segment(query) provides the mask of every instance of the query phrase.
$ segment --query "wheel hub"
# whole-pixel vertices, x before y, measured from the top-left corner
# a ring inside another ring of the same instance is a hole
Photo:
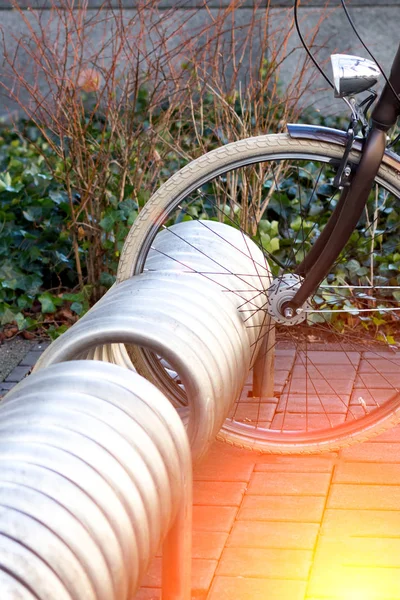
[[[267,312],[277,323],[289,326],[296,325],[305,320],[307,314],[305,309],[310,307],[307,301],[303,307],[294,311],[292,308],[283,306],[292,300],[304,279],[298,275],[292,274],[285,274],[275,279],[267,290],[268,300]]]

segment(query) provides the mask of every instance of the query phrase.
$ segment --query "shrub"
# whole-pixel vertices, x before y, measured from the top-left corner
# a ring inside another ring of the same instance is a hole
[[[208,17],[196,21],[196,10],[189,11],[186,23],[174,10],[160,11],[157,0],[138,0],[134,14],[125,13],[122,2],[116,7],[106,0],[98,9],[89,11],[86,2],[50,1],[50,9],[45,11],[25,11],[13,2],[26,31],[15,38],[15,48],[4,46],[4,58],[9,71],[0,83],[25,112],[26,122],[14,122],[14,132],[5,134],[10,144],[4,146],[0,192],[1,215],[9,230],[1,248],[6,259],[1,273],[0,317],[3,324],[15,317],[19,327],[34,325],[27,317],[37,310],[49,315],[62,312],[73,320],[65,305],[66,300],[71,313],[80,314],[113,283],[120,251],[128,229],[146,201],[157,186],[192,158],[221,144],[249,135],[281,130],[287,120],[296,118],[300,110],[303,91],[313,77],[305,56],[289,89],[279,88],[279,73],[292,33],[292,27],[271,29],[270,9],[256,5],[245,24],[239,16],[243,0],[232,0],[228,6],[208,12]],[[93,47],[90,35],[95,32],[98,43]],[[67,288],[75,291],[74,297],[64,295]],[[33,84],[26,71],[36,74]],[[312,43],[316,30],[309,34]],[[243,43],[235,43],[240,34]]]

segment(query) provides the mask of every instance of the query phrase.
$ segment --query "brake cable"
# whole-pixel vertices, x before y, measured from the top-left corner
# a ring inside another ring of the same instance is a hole
[[[347,18],[355,34],[362,45],[376,64],[389,88],[390,88],[396,99],[400,101],[400,97],[389,80],[382,67],[375,57],[365,44],[358,32],[346,6],[345,0],[341,0],[341,3]],[[314,57],[311,53],[301,33],[298,21],[298,7],[300,0],[295,0],[294,9],[294,17],[296,29],[302,44],[309,57],[321,74],[333,89],[334,85],[325,73]]]
[[[298,21],[298,11],[297,13],[298,8],[299,0],[295,0],[294,9],[294,17],[296,29],[302,44],[306,52],[311,60],[330,86],[334,89],[334,85],[329,78],[325,73],[310,51],[301,33]]]

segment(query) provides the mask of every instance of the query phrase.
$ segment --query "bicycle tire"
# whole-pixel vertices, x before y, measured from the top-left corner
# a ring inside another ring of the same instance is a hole
[[[332,160],[339,161],[343,154],[343,148],[335,144],[307,139],[295,139],[286,134],[275,134],[255,137],[232,143],[212,151],[190,163],[174,175],[156,191],[140,212],[126,239],[121,255],[116,281],[121,281],[141,272],[152,241],[164,219],[179,203],[182,199],[197,188],[221,174],[245,166],[267,161],[286,160],[319,160],[326,163]],[[293,436],[289,441],[282,434],[281,439],[268,439],[264,431],[260,438],[252,431],[246,434],[245,427],[239,433],[229,421],[225,423],[218,436],[223,441],[233,445],[263,452],[282,453],[291,454],[323,452],[337,450],[356,441],[363,441],[386,430],[400,421],[400,397],[371,412],[365,417],[350,424],[322,432],[309,432],[304,435]],[[399,172],[383,162],[375,180],[398,198],[400,194]],[[144,357],[141,348],[130,349],[135,366],[141,374],[157,384],[152,371]],[[361,154],[354,149],[348,158],[352,164],[358,164]]]

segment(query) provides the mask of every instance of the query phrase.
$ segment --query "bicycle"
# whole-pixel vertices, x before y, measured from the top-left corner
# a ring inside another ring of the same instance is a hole
[[[399,224],[395,208],[400,196],[400,157],[389,149],[387,134],[400,116],[400,46],[395,57],[389,77],[369,119],[366,113],[378,96],[372,89],[382,69],[376,61],[341,55],[332,55],[334,85],[313,58],[298,29],[301,40],[314,63],[335,90],[335,96],[343,98],[351,110],[351,121],[347,132],[319,126],[289,124],[286,133],[260,136],[235,142],[214,150],[190,163],[164,183],[142,209],[126,240],[121,256],[117,279],[121,281],[144,270],[148,253],[159,230],[187,218],[196,219],[206,227],[208,219],[220,220],[240,229],[260,246],[275,278],[268,289],[268,306],[262,308],[275,325],[277,342],[265,344],[266,350],[276,352],[286,378],[274,398],[252,397],[252,389],[245,389],[219,435],[225,442],[266,452],[295,453],[334,450],[382,431],[400,421],[400,354],[396,338],[400,313],[400,245],[396,239]],[[177,377],[159,357],[143,349],[131,349],[131,355],[138,370],[159,385],[175,404],[185,404],[185,393]],[[351,390],[345,388],[337,372],[332,380],[329,360],[318,360],[317,353],[327,347],[342,357],[343,369],[355,382]],[[258,206],[248,195],[248,183],[253,176],[262,181],[262,194]],[[378,262],[382,252],[393,256],[393,263],[387,269]],[[327,214],[321,229],[314,217],[316,212]],[[266,404],[275,411],[270,418],[260,417]],[[249,207],[261,207],[260,212],[243,219]],[[356,97],[367,90],[370,95],[360,102]],[[340,1],[357,34],[343,0]],[[297,386],[293,400],[290,386]],[[265,290],[254,289],[255,296]],[[251,419],[245,416],[252,408]],[[295,19],[298,28],[296,0]]]

